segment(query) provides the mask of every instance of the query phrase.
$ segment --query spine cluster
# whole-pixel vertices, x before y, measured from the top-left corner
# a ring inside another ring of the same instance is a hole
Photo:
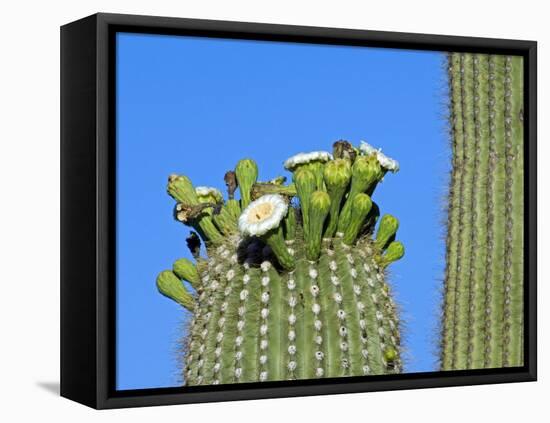
[[[451,179],[447,242],[445,289],[442,332],[441,359],[442,369],[493,368],[507,366],[521,366],[523,362],[523,175],[523,63],[521,58],[494,55],[453,53],[449,55],[449,74],[453,162]]]

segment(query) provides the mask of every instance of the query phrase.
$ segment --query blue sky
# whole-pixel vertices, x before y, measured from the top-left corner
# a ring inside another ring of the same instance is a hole
[[[117,389],[131,389],[179,386],[178,347],[187,315],[178,305],[158,294],[155,285],[156,275],[181,257],[191,258],[184,242],[189,230],[172,219],[173,201],[165,191],[168,174],[175,173],[187,174],[198,185],[216,186],[224,191],[223,175],[242,157],[253,157],[259,165],[261,180],[284,174],[282,161],[299,151],[330,150],[333,141],[343,138],[355,143],[366,140],[400,162],[401,172],[387,176],[373,197],[383,212],[397,215],[401,224],[397,237],[406,245],[406,258],[391,266],[391,280],[405,323],[406,372],[435,370],[436,334],[440,285],[444,270],[443,207],[450,162],[444,115],[446,84],[442,53],[368,48],[133,34],[117,35]]]

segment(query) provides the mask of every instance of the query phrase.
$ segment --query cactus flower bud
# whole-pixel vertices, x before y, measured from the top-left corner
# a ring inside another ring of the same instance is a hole
[[[181,206],[189,207],[201,204],[198,196],[189,178],[182,175],[177,176],[171,175],[169,179],[167,191],[177,201],[183,204]],[[208,241],[212,243],[218,243],[222,241],[223,237],[214,225],[208,212],[204,212],[191,219],[189,223]],[[182,219],[178,218],[181,213],[177,213],[178,220],[188,223],[186,218],[182,217]]]
[[[373,188],[383,175],[380,165],[374,156],[359,156],[356,159],[352,167],[352,178],[350,191],[343,208],[341,209],[338,225],[338,232],[345,232],[346,229],[350,222],[353,199],[357,194],[366,192],[370,195],[372,194]]]
[[[387,214],[381,218],[376,237],[375,244],[380,250],[384,249],[392,237],[394,237],[397,231],[399,224],[398,219],[391,215]]]
[[[311,195],[316,189],[316,179],[314,174],[310,170],[304,169],[299,169],[294,175],[296,188],[300,203],[302,213],[302,217],[304,229],[304,233],[307,238],[308,230],[310,199]]]
[[[178,277],[171,271],[166,270],[160,273],[157,278],[157,287],[160,293],[169,298],[175,301],[188,310],[193,311],[195,303],[193,296],[188,292]]]
[[[187,176],[181,175],[170,175],[167,190],[170,196],[172,196],[177,202],[189,205],[195,205],[199,203],[199,201],[191,181]]]
[[[199,187],[195,187],[195,192],[200,203],[218,203],[223,202],[223,198],[222,194],[218,189],[211,187],[201,186],[197,186]]]
[[[306,237],[306,255],[309,260],[316,260],[319,256],[321,248],[321,243],[323,232],[323,226],[330,209],[331,202],[329,194],[323,191],[316,191],[312,193],[310,200],[309,219],[309,232]]]
[[[288,170],[294,172],[294,176],[296,176],[296,172],[301,169],[306,169],[311,171],[315,177],[316,184],[315,189],[322,190],[324,189],[323,170],[324,163],[332,159],[332,155],[330,153],[323,151],[314,151],[316,152],[304,153],[300,153],[286,160],[283,166]]]
[[[326,187],[331,199],[331,206],[328,224],[324,236],[329,238],[333,236],[337,229],[339,212],[341,203],[350,181],[351,177],[351,166],[349,161],[345,159],[336,159],[329,162],[325,165],[323,173]]]
[[[200,286],[201,280],[198,272],[194,264],[189,260],[185,258],[181,258],[174,263],[173,267],[173,271],[179,278],[187,281],[196,289]]]
[[[258,169],[257,165],[255,161],[251,159],[243,159],[238,162],[235,171],[240,192],[241,196],[241,207],[243,210],[247,207],[251,200],[251,190],[254,183],[256,183],[258,176]]]
[[[388,246],[385,252],[381,257],[379,261],[382,267],[386,267],[390,264],[402,258],[405,254],[405,250],[404,246],[401,242],[397,241],[392,241]]]
[[[382,153],[381,149],[377,149],[362,140],[359,148],[362,153],[366,155],[374,155],[377,159],[381,166],[384,171],[390,171],[394,173],[399,170],[399,163],[395,160],[387,156]]]
[[[372,206],[372,202],[369,196],[363,193],[359,193],[354,198],[352,202],[352,208],[350,222],[344,232],[343,242],[348,245],[352,245],[355,241],[371,208]]]

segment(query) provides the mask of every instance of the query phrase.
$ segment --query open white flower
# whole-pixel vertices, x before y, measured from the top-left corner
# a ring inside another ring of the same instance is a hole
[[[359,148],[364,155],[368,155],[375,154],[382,168],[389,170],[395,173],[399,170],[399,163],[395,160],[389,157],[382,153],[381,149],[377,149],[366,142],[361,140]]]
[[[212,199],[216,202],[220,202],[223,200],[223,196],[221,192],[217,189],[213,187],[202,186],[199,186],[195,187],[195,192],[199,198],[206,199]]]
[[[296,154],[285,161],[284,164],[285,169],[292,171],[299,165],[310,163],[316,161],[322,162],[326,162],[333,159],[333,155],[325,151],[315,151],[313,152]]]
[[[260,236],[277,227],[285,216],[287,214],[288,206],[284,198],[280,195],[276,194],[265,195],[250,203],[240,215],[238,223],[239,230],[243,235]]]

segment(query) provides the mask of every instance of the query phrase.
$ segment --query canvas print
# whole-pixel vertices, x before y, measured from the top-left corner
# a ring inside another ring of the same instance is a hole
[[[199,37],[119,33],[117,37],[117,199],[116,386],[118,390],[328,378],[523,366],[523,204],[523,65],[521,57],[453,52],[436,52]]]

